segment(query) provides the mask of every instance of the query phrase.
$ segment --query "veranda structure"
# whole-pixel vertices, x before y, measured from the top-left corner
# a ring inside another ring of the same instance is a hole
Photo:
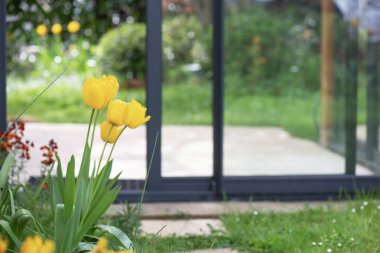
[[[345,144],[344,151],[346,162],[344,175],[252,176],[223,176],[223,116],[224,42],[224,1],[213,0],[213,175],[209,177],[162,177],[161,144],[162,110],[162,24],[161,1],[153,0],[147,0],[147,27],[146,48],[147,52],[146,67],[147,84],[146,95],[149,114],[153,116],[147,127],[147,164],[153,163],[147,178],[148,182],[145,201],[182,201],[219,200],[224,197],[240,199],[247,199],[252,197],[256,200],[273,199],[279,200],[324,199],[337,197],[344,193],[351,195],[358,191],[380,190],[380,176],[376,175],[368,176],[357,176],[355,170],[356,158],[356,146],[357,74],[358,69],[356,62],[358,47],[358,27],[348,26],[349,44],[347,53],[352,60],[348,62],[347,88],[345,95],[345,110],[352,113],[345,113]],[[331,70],[332,66],[331,49],[331,31],[328,26],[332,21],[333,3],[329,0],[322,0],[323,11],[322,24],[322,53],[323,57],[322,74],[322,115],[321,122],[323,143],[327,145],[329,141],[332,121],[332,116],[329,112],[332,108],[332,87]],[[5,129],[7,125],[6,120],[6,84],[5,55],[6,25],[5,0],[0,0],[0,128]],[[126,200],[133,201],[139,200],[142,190],[143,180],[138,181],[119,181],[124,187],[119,196],[118,200],[122,201]]]

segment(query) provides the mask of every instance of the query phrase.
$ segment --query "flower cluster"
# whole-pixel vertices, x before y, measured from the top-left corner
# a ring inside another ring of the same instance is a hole
[[[51,166],[55,161],[55,157],[57,154],[58,146],[56,142],[52,139],[51,138],[48,145],[41,146],[40,148],[43,152],[42,157],[43,155],[43,159],[41,162],[42,165],[47,166]]]
[[[80,23],[77,21],[72,21],[68,23],[67,27],[67,31],[70,33],[77,33],[80,29]],[[36,31],[37,34],[42,37],[48,34],[48,28],[45,24],[41,24],[37,26]],[[51,28],[51,32],[55,35],[60,35],[63,29],[62,25],[58,23],[54,23]]]
[[[101,124],[101,137],[104,142],[109,143],[115,143],[123,131],[128,127],[134,129],[150,120],[150,116],[146,116],[146,111],[147,109],[134,99],[130,102],[126,102],[119,99],[113,100],[116,96],[119,88],[118,80],[114,76],[110,75],[111,76],[104,76],[100,78],[89,78],[85,81],[82,92],[84,103],[88,106],[95,110],[103,110],[108,104],[107,118],[108,119]]]
[[[37,236],[32,236],[27,238],[22,244],[19,250],[19,253],[54,253],[55,246],[53,241],[49,240],[43,240],[40,236],[36,235]],[[104,238],[100,238],[97,243],[96,247],[89,253],[134,253],[130,250],[125,250],[119,251],[109,250],[107,247],[109,242]],[[0,253],[6,253],[8,248],[8,243],[5,239],[0,239]]]
[[[31,236],[33,237],[28,237],[22,244],[19,250],[19,253],[54,253],[54,242],[50,240],[45,240],[44,242],[40,236]],[[6,253],[8,249],[8,241],[5,240],[1,238],[0,241],[0,253]]]
[[[23,159],[29,160],[30,158],[30,154],[29,152],[31,147],[35,147],[33,143],[27,140],[23,141],[25,127],[25,123],[21,121],[18,121],[11,125],[11,126],[7,132],[0,131],[0,136],[2,139],[0,142],[0,152],[4,152],[7,154],[11,152],[11,151],[15,151],[18,155],[18,158]]]

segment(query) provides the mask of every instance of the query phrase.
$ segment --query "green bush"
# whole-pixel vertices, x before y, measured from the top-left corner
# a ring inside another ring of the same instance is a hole
[[[135,23],[131,24],[126,24],[107,32],[101,39],[97,51],[98,58],[99,58],[101,67],[104,73],[114,74],[121,80],[140,79],[144,79],[145,65],[145,35],[146,33],[145,24],[139,23]]]
[[[188,78],[190,74],[184,70],[183,65],[188,64],[197,63],[203,66],[209,65],[209,54],[205,45],[204,34],[209,34],[209,29],[203,28],[200,22],[194,16],[188,16],[180,15],[173,17],[169,17],[163,20],[163,33],[162,38],[164,76],[166,82],[171,83]],[[118,76],[121,80],[140,79],[144,79],[145,73],[145,24],[134,23],[123,25],[108,32],[101,38],[98,48],[98,56],[102,70],[107,73],[112,73]]]

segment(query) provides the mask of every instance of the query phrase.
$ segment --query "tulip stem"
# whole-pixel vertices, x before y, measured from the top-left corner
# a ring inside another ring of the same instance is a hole
[[[88,145],[88,141],[91,128],[91,125],[93,118],[95,110],[96,109],[93,109],[91,115],[88,127],[86,139],[85,145]]]
[[[105,141],[101,155],[99,160],[98,167],[96,173],[97,174],[99,172],[101,165],[105,150],[108,143],[109,138],[114,127],[115,126],[111,126],[111,127],[107,135],[106,141]]]
[[[94,138],[95,128],[97,124],[97,120],[99,115],[100,110],[97,110],[95,116],[94,124],[93,125],[92,134],[90,146],[90,150],[92,150]]]
[[[108,156],[106,164],[110,161],[113,151],[117,142],[117,141],[121,135],[127,127],[128,126],[124,126],[124,127],[116,139],[112,146],[109,156]]]

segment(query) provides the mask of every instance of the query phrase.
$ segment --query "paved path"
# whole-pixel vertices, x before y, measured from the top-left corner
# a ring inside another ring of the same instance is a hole
[[[341,156],[323,148],[316,143],[311,141],[293,137],[280,128],[272,127],[233,127],[225,126],[224,171],[225,175],[283,175],[340,174],[344,173],[344,160]],[[162,158],[163,176],[212,176],[212,128],[207,126],[164,126],[162,130]],[[27,123],[26,128],[26,137],[33,141],[36,146],[32,152],[32,160],[28,162],[25,177],[32,175],[39,175],[39,164],[41,153],[38,147],[47,143],[52,138],[59,144],[59,155],[65,165],[72,153],[78,161],[81,157],[87,126],[83,124],[61,124]],[[122,171],[121,178],[138,179],[146,178],[146,144],[145,137],[146,129],[142,127],[134,130],[127,130],[123,135],[114,152],[114,174]],[[99,129],[97,129],[93,154],[95,158],[99,158],[103,144],[99,137]],[[372,174],[369,170],[361,166],[357,166],[358,174]]]

